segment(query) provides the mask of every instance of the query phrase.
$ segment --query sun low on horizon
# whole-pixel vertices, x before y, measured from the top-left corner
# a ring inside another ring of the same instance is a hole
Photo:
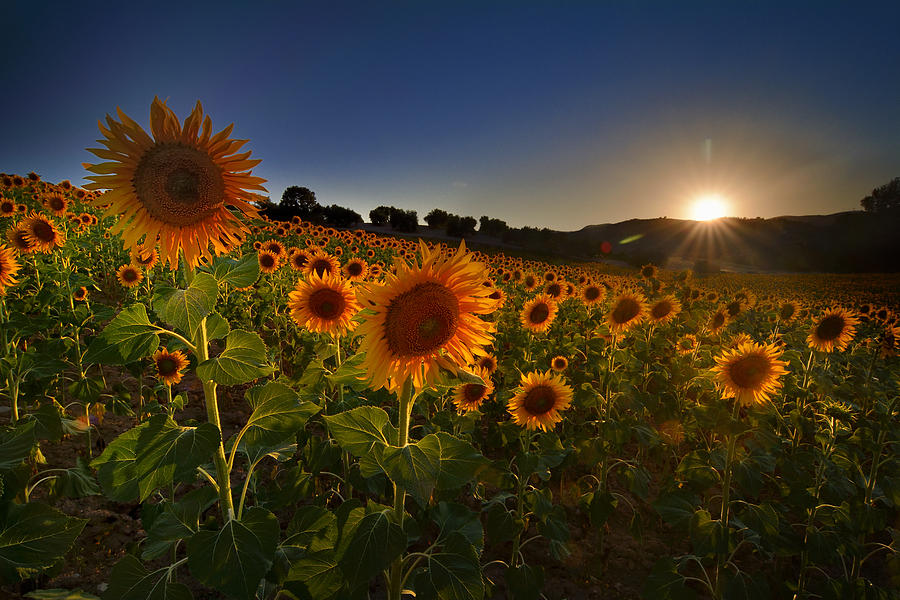
[[[729,208],[729,202],[724,196],[718,193],[707,193],[697,196],[692,202],[690,208],[691,219],[698,221],[711,221],[725,217]]]

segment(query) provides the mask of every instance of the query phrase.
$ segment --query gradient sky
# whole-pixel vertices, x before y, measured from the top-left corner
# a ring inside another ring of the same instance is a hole
[[[588,224],[663,216],[689,218],[692,198],[707,192],[721,193],[731,201],[730,215],[747,217],[826,213],[857,209],[860,197],[900,173],[900,46],[897,42],[900,2],[462,2],[219,2],[200,8],[189,2],[11,2],[1,10],[6,26],[0,38],[6,84],[0,96],[0,171],[24,174],[33,169],[49,180],[84,183],[81,163],[95,159],[84,147],[96,146],[98,120],[118,106],[146,127],[152,98],[159,94],[183,119],[199,98],[217,130],[235,122],[234,136],[247,139],[274,201],[289,184],[313,188],[321,203],[346,205],[366,216],[372,207],[386,204],[419,211],[420,218],[435,206],[464,215],[500,217],[510,224],[573,230]]]

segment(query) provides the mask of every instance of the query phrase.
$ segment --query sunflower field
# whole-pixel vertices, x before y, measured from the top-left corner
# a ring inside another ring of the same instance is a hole
[[[261,218],[254,203],[266,189],[231,126],[215,134],[199,103],[183,122],[158,98],[151,104],[149,133],[122,112],[105,119],[86,188],[43,181],[38,174],[0,176],[0,597],[37,599],[182,600],[191,598],[290,599],[789,598],[896,598],[900,583],[900,375],[897,276],[719,275],[701,278],[646,266],[639,272],[614,271],[599,264],[552,263],[459,246]]]

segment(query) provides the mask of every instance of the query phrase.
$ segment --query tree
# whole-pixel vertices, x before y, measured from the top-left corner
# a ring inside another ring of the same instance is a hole
[[[371,210],[369,214],[370,222],[374,225],[382,226],[388,223],[391,213],[392,207],[380,206]]]
[[[351,209],[334,204],[322,209],[322,216],[325,224],[336,227],[351,227],[361,222],[363,217]]]
[[[482,216],[479,221],[480,224],[479,229],[479,233],[494,237],[502,237],[508,228],[507,223],[500,219],[491,218],[486,216]]]
[[[389,221],[392,229],[397,231],[406,232],[416,232],[418,225],[418,221],[417,212],[413,210],[406,210],[390,207],[390,212]]]
[[[462,217],[451,214],[447,222],[447,226],[446,231],[448,235],[461,238],[474,235],[476,226],[478,222],[475,218],[470,216]]]
[[[317,220],[321,214],[322,208],[316,199],[315,193],[306,187],[290,186],[284,192],[280,204],[281,208],[291,215],[296,215],[305,220]]]
[[[900,177],[896,177],[886,184],[874,189],[871,194],[860,201],[861,206],[866,212],[877,213],[883,213],[900,209]]]
[[[440,228],[445,226],[450,216],[450,214],[443,210],[435,208],[423,218],[430,228]]]

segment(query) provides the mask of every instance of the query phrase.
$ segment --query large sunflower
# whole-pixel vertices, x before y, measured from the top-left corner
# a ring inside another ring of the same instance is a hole
[[[360,294],[367,309],[358,331],[364,336],[359,349],[366,353],[365,366],[374,389],[387,388],[396,389],[409,379],[417,390],[433,382],[442,368],[455,372],[457,367],[473,364],[477,357],[485,354],[483,347],[491,343],[494,324],[482,320],[478,315],[491,313],[497,304],[487,297],[492,291],[481,284],[487,274],[484,265],[473,261],[463,242],[455,254],[443,256],[439,248],[430,251],[420,240],[421,263],[398,263],[395,273],[385,273],[385,284],[370,283]]]
[[[112,233],[120,232],[127,247],[161,245],[160,256],[173,268],[177,267],[179,250],[183,252],[186,263],[193,266],[215,254],[224,253],[241,243],[246,227],[238,216],[256,216],[259,212],[250,202],[263,197],[247,190],[265,191],[263,178],[252,176],[250,170],[261,161],[249,159],[250,152],[236,153],[248,141],[229,139],[233,124],[213,136],[209,116],[205,117],[199,101],[182,126],[173,111],[157,97],[151,104],[150,121],[151,136],[119,109],[120,123],[107,114],[106,125],[97,123],[105,138],[99,141],[108,149],[88,149],[100,158],[109,161],[97,164],[84,163],[85,168],[94,173],[85,187],[91,190],[109,189],[99,201],[110,204],[104,216],[120,215]]]
[[[746,406],[765,403],[782,385],[781,376],[787,373],[785,367],[788,362],[779,360],[780,350],[774,345],[761,345],[750,341],[733,350],[728,350],[715,358],[716,366],[711,369],[716,375],[716,380],[719,385],[723,398],[734,398],[742,405]]]
[[[288,306],[293,320],[300,326],[315,332],[328,333],[338,336],[353,328],[352,318],[360,311],[361,306],[357,300],[351,283],[334,274],[328,274],[321,277],[314,272],[307,279],[298,281],[294,290],[290,292]]]
[[[340,264],[337,258],[330,254],[322,250],[318,250],[310,255],[304,267],[304,274],[308,276],[315,273],[321,276],[340,273]]]
[[[831,308],[817,321],[807,338],[807,342],[810,348],[828,353],[834,350],[843,351],[855,335],[859,320],[855,315],[841,308]]]
[[[515,396],[509,400],[507,407],[515,423],[530,430],[539,428],[545,431],[551,428],[562,419],[559,413],[569,407],[572,399],[572,389],[564,383],[562,378],[549,371],[542,373],[537,371],[522,375],[521,384]]]
[[[20,268],[20,266],[16,259],[15,253],[13,249],[6,246],[0,243],[0,294],[2,294],[6,287],[14,285],[18,282],[14,277]]]
[[[649,310],[649,317],[652,322],[662,325],[674,319],[677,314],[681,311],[682,307],[679,301],[671,295],[667,295],[653,303]]]
[[[614,300],[607,318],[608,325],[611,333],[616,334],[623,333],[640,323],[647,315],[648,310],[645,298],[642,293],[635,291],[624,291]]]
[[[520,314],[520,321],[523,327],[533,332],[538,333],[547,331],[555,319],[558,311],[558,305],[553,299],[546,295],[540,294],[525,303]]]
[[[458,386],[454,389],[453,402],[460,412],[471,412],[477,410],[481,405],[494,391],[494,386],[490,374],[484,369],[477,369],[476,374],[480,376],[485,383],[484,385],[475,383],[465,383]]]

